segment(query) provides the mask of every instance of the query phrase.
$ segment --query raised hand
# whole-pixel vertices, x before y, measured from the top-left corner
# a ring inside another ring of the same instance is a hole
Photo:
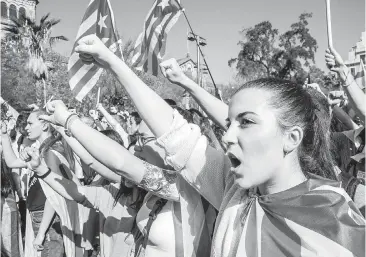
[[[102,67],[103,68],[109,68],[110,66],[110,62],[114,55],[103,43],[96,35],[89,35],[82,38],[78,41],[78,45],[75,49],[75,52],[79,53],[80,59],[86,64],[96,64]]]
[[[184,80],[188,78],[183,72],[180,67],[176,60],[174,58],[162,62],[160,63],[160,67],[163,74],[170,82],[183,86],[182,83]]]
[[[94,110],[89,110],[89,115],[95,120],[97,120],[99,117],[98,111]]]
[[[330,91],[328,95],[328,104],[333,108],[335,106],[337,106],[342,107],[346,102],[346,97],[344,91]]]
[[[335,72],[337,72],[342,80],[345,81],[347,77],[348,68],[347,67],[344,63],[343,59],[333,47],[330,47],[330,48],[326,50],[325,58],[327,67],[332,71]]]
[[[46,106],[47,112],[51,114],[52,115],[41,115],[40,114],[39,119],[47,121],[55,125],[65,126],[66,121],[67,119],[71,114],[65,104],[60,100],[56,100],[49,102]]]

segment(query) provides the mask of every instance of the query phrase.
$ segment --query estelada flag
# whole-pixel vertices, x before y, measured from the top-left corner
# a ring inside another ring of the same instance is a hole
[[[109,0],[91,0],[87,8],[81,24],[79,28],[75,43],[68,63],[69,84],[75,98],[80,102],[85,97],[96,84],[103,70],[103,69],[94,64],[86,65],[79,59],[79,54],[75,52],[75,48],[77,45],[78,40],[88,35],[94,34],[101,39],[104,44],[113,52],[122,59],[122,50],[121,46],[122,42],[117,33],[115,28],[114,15]]]
[[[178,4],[180,0],[156,0],[153,5],[144,22],[143,32],[138,37],[135,44],[132,60],[132,65],[138,70],[143,70],[146,72],[150,71],[153,75],[157,76],[159,69],[159,63],[165,55],[167,35],[172,27],[177,21],[181,13],[180,7]]]

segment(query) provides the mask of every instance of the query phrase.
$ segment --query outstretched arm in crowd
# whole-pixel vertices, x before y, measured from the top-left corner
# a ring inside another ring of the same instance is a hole
[[[103,177],[114,183],[119,183],[121,180],[121,176],[118,175],[95,159],[75,138],[66,135],[65,132],[64,128],[59,126],[54,126],[54,127],[62,136],[68,144],[76,154],[84,163],[97,172]]]
[[[358,128],[359,127],[352,119],[343,109],[338,106],[335,106],[333,109],[333,113],[335,117],[339,119],[339,121],[340,121],[346,126],[347,130],[354,130]]]
[[[158,95],[150,88],[119,58],[104,45],[101,40],[94,35],[83,37],[78,43],[79,44],[74,50],[79,53],[81,59],[87,64],[96,63],[104,68],[109,69],[116,77],[118,81],[122,84],[134,103],[139,113],[155,135],[156,137],[160,137],[168,130],[172,123],[173,119],[173,109]],[[162,71],[164,75],[170,68],[163,68]]]
[[[123,141],[125,147],[127,148],[129,144],[129,138],[127,133],[119,123],[116,119],[114,119],[102,105],[101,103],[98,103],[97,108],[97,110],[101,112],[102,114],[106,119],[109,124],[113,129],[115,131],[120,135]]]
[[[31,159],[29,164],[38,176],[43,176],[43,180],[51,187],[62,196],[67,199],[75,201],[79,203],[85,203],[85,187],[77,184],[73,181],[63,177],[59,174],[52,172],[48,173],[48,169],[48,168],[44,162],[40,160],[38,152],[31,148],[26,148],[25,152]],[[140,160],[140,161],[144,166],[145,174],[142,180],[140,181],[139,186],[144,189],[151,192],[156,195],[163,198],[174,201],[179,201],[179,194],[175,182],[176,178],[176,174],[171,174],[159,168]]]
[[[66,125],[68,129],[72,134],[93,157],[112,170],[148,191],[150,191],[160,197],[176,201],[180,198],[175,183],[176,176],[177,175],[146,163],[130,153],[127,149],[108,137],[84,124],[76,115],[71,116],[65,105],[62,101],[52,101],[48,106],[54,112],[52,116],[40,116],[40,119],[48,120],[53,123],[65,126],[66,120],[68,121]],[[69,199],[70,196],[64,195],[68,192],[75,192],[75,190],[71,191],[71,187],[76,188],[69,182],[60,186],[65,186],[66,190],[60,194]],[[45,180],[45,182],[56,183],[55,180],[60,181],[61,176],[49,175],[53,182],[49,180]],[[56,191],[63,190],[58,187]],[[30,151],[31,147],[26,149]],[[56,186],[53,183],[51,187]]]
[[[209,117],[218,125],[223,129],[226,130],[226,121],[228,114],[228,107],[225,103],[218,99],[214,96],[198,85],[184,74],[179,65],[175,59],[170,59],[163,62],[160,65],[162,69],[166,70],[166,73],[164,74],[169,81],[180,86],[189,92],[191,96],[195,99]]]
[[[330,91],[328,95],[328,103],[334,116],[346,126],[346,130],[353,130],[358,128],[358,126],[346,112],[341,108],[343,103],[345,102],[344,92],[342,91]]]
[[[26,168],[27,166],[25,162],[16,156],[13,150],[9,136],[7,133],[7,127],[5,123],[6,122],[1,122],[1,133],[2,141],[1,139],[3,150],[4,158],[6,163],[9,168]]]
[[[365,109],[366,111],[365,95],[362,90],[357,84],[349,68],[344,64],[343,60],[340,55],[336,52],[334,48],[329,48],[331,49],[327,49],[325,57],[326,57],[326,62],[331,71],[338,73],[340,79],[343,87],[350,101],[350,103],[353,108],[363,121],[365,121]]]

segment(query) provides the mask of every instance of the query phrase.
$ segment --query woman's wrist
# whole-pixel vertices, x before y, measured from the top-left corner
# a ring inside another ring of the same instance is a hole
[[[105,67],[111,70],[111,71],[115,71],[117,67],[121,65],[121,62],[125,65],[127,66],[124,61],[116,56],[113,52],[109,51],[108,50],[109,54],[108,52],[107,65],[109,66]]]
[[[46,175],[49,171],[50,170],[46,165],[42,164],[37,167],[35,168],[34,169],[36,173],[37,177],[42,177]]]
[[[66,123],[68,119],[73,113],[69,112],[70,111],[65,111],[62,115],[61,119],[60,117],[60,122],[59,122],[61,126],[63,126],[65,128],[67,127],[65,127],[67,124]]]
[[[340,79],[342,83],[342,84],[346,83],[348,78],[349,78],[351,74],[350,75],[350,70],[346,65],[342,65],[339,70],[338,73]]]

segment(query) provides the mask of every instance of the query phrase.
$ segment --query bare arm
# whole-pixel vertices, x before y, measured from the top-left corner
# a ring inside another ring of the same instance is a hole
[[[331,47],[331,48],[326,50],[325,58],[327,64],[331,71],[338,73],[339,78],[342,84],[343,88],[346,93],[353,108],[363,121],[365,121],[365,112],[366,106],[365,99],[365,95],[362,90],[357,84],[348,67],[344,63],[342,57],[337,53],[335,49]]]
[[[354,78],[350,72],[348,67],[344,66],[342,70],[343,75],[340,75],[344,90],[346,93],[352,107],[363,121],[365,121],[366,104],[365,101],[366,100],[364,92],[362,90],[357,84]],[[344,76],[346,76],[344,80],[343,81]]]
[[[164,75],[169,81],[180,86],[189,92],[191,96],[195,99],[209,117],[218,125],[223,129],[226,130],[226,119],[228,116],[228,106],[223,102],[215,97],[198,85],[184,74],[179,65],[175,59],[170,59],[165,61],[160,64]]]
[[[52,207],[50,203],[46,199],[44,210],[42,219],[37,236],[35,241],[39,241],[38,242],[37,244],[41,245],[47,232],[52,222],[53,218],[55,215],[55,211]]]
[[[76,139],[72,137],[67,136],[63,128],[57,128],[58,132],[62,135],[65,140],[76,154],[77,155],[79,156],[82,161],[93,169],[97,172],[102,176],[110,181],[119,183],[121,181],[121,177],[101,163],[94,158]]]
[[[343,111],[343,109],[337,106],[336,105],[333,109],[333,115],[339,119],[347,128],[347,130],[353,130],[358,128],[358,126],[351,118],[347,113]]]
[[[128,135],[127,133],[118,122],[118,121],[111,116],[99,102],[97,108],[102,114],[106,119],[109,124],[121,137],[124,143],[124,146],[127,148],[129,144],[128,139]]]
[[[104,45],[101,40],[94,35],[90,35],[79,40],[78,45],[75,49],[84,63],[96,63],[101,66],[112,71],[112,72],[120,83],[125,89],[135,104],[137,110],[156,137],[160,137],[167,131],[171,124],[173,119],[173,109],[158,95],[150,88],[119,58]],[[161,69],[164,74],[166,69]]]
[[[3,133],[3,129],[1,134],[2,140],[3,153],[4,157],[6,163],[9,168],[23,168],[27,167],[25,162],[16,156],[11,145],[11,142],[9,137],[7,133]]]
[[[44,178],[43,177],[43,181],[47,183],[50,187],[66,199],[75,201],[79,203],[83,201],[84,197],[85,196],[81,193],[82,187],[77,185],[76,183],[71,180],[65,178],[57,173],[51,172],[49,175]],[[48,169],[47,166],[43,165],[38,168],[39,169],[38,173],[43,174],[47,173]]]

